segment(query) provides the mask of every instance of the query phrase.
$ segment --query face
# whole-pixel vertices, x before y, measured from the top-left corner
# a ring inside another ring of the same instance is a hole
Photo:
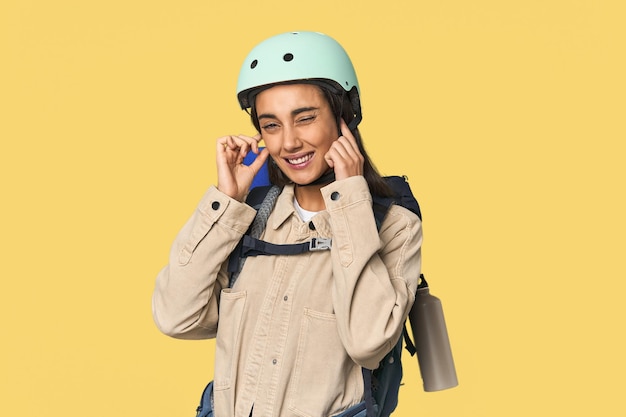
[[[256,96],[256,109],[262,136],[266,146],[275,162],[283,173],[296,184],[308,184],[316,180],[330,169],[324,158],[332,144],[339,136],[335,118],[325,97],[318,87],[308,84],[289,84],[276,86],[263,91]]]

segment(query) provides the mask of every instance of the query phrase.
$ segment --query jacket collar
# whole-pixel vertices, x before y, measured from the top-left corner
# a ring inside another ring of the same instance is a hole
[[[291,215],[297,215],[297,214],[293,205],[294,191],[294,184],[285,185],[281,193],[278,198],[271,217],[272,219],[271,227],[275,230],[279,228]]]
[[[284,187],[281,193],[278,197],[272,213],[270,217],[271,220],[271,224],[267,224],[274,230],[276,230],[282,226],[286,220],[293,216],[299,218],[294,206],[293,201],[295,194],[295,188],[293,184],[289,184]],[[314,217],[314,222],[318,233],[322,236],[330,236],[332,235],[329,223],[329,214],[325,209]],[[310,233],[308,225],[305,232]]]

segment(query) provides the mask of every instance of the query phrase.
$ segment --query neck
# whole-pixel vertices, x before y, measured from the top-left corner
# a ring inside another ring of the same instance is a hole
[[[301,207],[306,210],[315,212],[325,210],[325,203],[322,196],[321,191],[322,185],[310,185],[304,186],[296,185],[294,190],[295,196],[300,206]]]
[[[295,196],[301,208],[310,211],[321,211],[326,209],[325,204],[320,190],[324,186],[334,181],[335,179],[334,170],[330,169],[316,180],[306,185],[295,184]]]

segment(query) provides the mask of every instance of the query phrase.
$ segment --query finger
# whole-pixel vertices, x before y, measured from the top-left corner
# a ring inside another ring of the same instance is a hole
[[[356,140],[353,135],[347,124],[343,118],[341,118],[340,123],[340,128],[342,136],[346,137],[355,141],[356,143]]]
[[[260,135],[254,135],[256,136],[248,137],[250,140],[249,144],[250,146],[250,150],[256,154],[260,153],[259,152],[259,144],[258,146],[259,139],[256,137]]]
[[[249,146],[232,135],[222,137],[217,140],[217,149],[218,163],[221,161],[229,165],[242,163]],[[242,156],[242,151],[244,152]]]
[[[238,147],[236,142],[233,136],[228,136],[227,139],[226,143],[226,147],[232,150],[236,150]]]
[[[219,154],[226,158],[230,160],[234,157],[237,157],[239,148],[231,136],[224,136],[219,142],[218,146],[218,150]]]
[[[245,153],[243,153],[244,157],[248,152],[250,150],[252,150],[257,155],[259,151],[258,147],[258,143],[260,139],[260,135],[256,135],[252,137],[245,135],[241,135],[241,134],[236,137],[241,141],[245,142],[246,146],[242,146],[245,148]]]
[[[219,143],[228,148],[233,150],[237,150],[242,146],[248,145],[252,141],[251,137],[246,140],[246,137],[242,135],[228,135],[230,136],[225,136],[217,140]]]
[[[257,134],[252,137],[255,141],[258,146],[262,140],[262,136],[259,132],[259,134]]]
[[[334,168],[334,161],[330,151],[325,154],[324,158],[327,164],[331,169]]]
[[[360,159],[360,153],[356,144],[351,141],[347,137],[342,136],[335,141],[330,149],[334,149],[340,157],[347,161],[347,160],[358,162]]]
[[[356,152],[360,154],[360,150],[355,137],[348,127],[346,123],[345,123],[342,118],[342,137],[343,137],[347,138],[351,146]]]
[[[253,171],[255,175],[259,172],[263,165],[266,161],[269,155],[269,151],[267,149],[263,149],[257,156],[254,161],[250,164],[250,167]]]
[[[223,148],[224,154],[230,154],[229,157],[235,157],[239,160],[243,160],[243,159],[247,153],[249,146],[246,141],[236,136],[231,135],[224,138],[224,140],[220,143],[223,143]]]
[[[325,156],[326,162],[330,161],[329,166],[331,166],[331,162],[336,175],[336,179],[338,180],[357,175],[362,175],[363,163],[363,158],[361,153],[356,149],[353,146],[348,138],[342,136],[335,141]]]
[[[229,148],[229,136],[226,136],[219,138],[216,143],[218,154],[225,154],[227,149]]]

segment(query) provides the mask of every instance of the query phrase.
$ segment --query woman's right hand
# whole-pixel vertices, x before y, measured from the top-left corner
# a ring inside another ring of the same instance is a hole
[[[239,201],[243,201],[248,192],[254,178],[266,160],[269,154],[269,150],[263,149],[260,153],[258,143],[262,138],[260,133],[252,137],[241,135],[235,135],[225,136],[217,139],[217,157],[218,183],[217,188],[222,192],[230,197]],[[255,160],[250,166],[243,165],[243,161],[245,157],[251,149],[257,156]]]

